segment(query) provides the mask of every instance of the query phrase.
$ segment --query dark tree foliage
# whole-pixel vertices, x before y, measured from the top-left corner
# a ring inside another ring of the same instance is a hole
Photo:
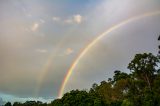
[[[47,106],[47,103],[43,103],[40,101],[26,101],[25,103],[15,102],[14,101],[13,106]]]
[[[4,105],[7,106],[11,106],[13,105],[9,102],[8,102]]]

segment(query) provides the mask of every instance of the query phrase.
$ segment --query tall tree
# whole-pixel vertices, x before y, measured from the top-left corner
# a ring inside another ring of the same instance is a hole
[[[153,80],[155,76],[154,74],[157,73],[158,70],[155,68],[158,66],[159,60],[157,57],[150,53],[146,54],[148,53],[143,53],[145,54],[136,54],[135,58],[130,62],[132,63],[129,63],[128,68],[129,69],[130,69],[135,77],[136,78],[142,80],[144,80],[148,86],[151,91],[152,88],[151,83],[153,83]]]

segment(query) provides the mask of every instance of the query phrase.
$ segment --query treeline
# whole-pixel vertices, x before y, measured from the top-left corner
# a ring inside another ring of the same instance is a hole
[[[12,105],[15,106],[160,106],[160,67],[159,69],[160,63],[160,56],[156,56],[150,53],[146,53],[142,54],[136,54],[133,60],[128,64],[128,68],[130,71],[130,73],[126,73],[118,70],[114,72],[114,74],[113,78],[109,78],[108,81],[102,81],[99,85],[95,83],[96,84],[93,84],[89,91],[83,90],[73,90],[63,95],[62,99],[57,99],[48,104],[40,102],[30,101],[24,102],[26,103],[20,103],[16,102]],[[11,102],[10,104],[9,102],[4,105],[6,106],[11,106]]]

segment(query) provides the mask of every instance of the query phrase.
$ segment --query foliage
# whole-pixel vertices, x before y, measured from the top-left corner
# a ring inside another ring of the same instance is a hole
[[[4,105],[7,106],[11,106],[13,105],[9,102],[8,102]]]

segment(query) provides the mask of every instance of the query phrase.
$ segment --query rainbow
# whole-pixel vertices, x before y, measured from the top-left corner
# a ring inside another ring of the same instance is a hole
[[[50,55],[46,63],[43,67],[43,68],[40,72],[40,74],[37,80],[37,88],[36,88],[34,93],[36,94],[34,94],[37,98],[40,91],[41,86],[43,83],[45,77],[51,65],[53,60],[54,60],[55,57],[55,53],[56,55],[58,50],[56,48],[55,52],[54,50],[51,56]],[[59,43],[57,47],[61,46],[60,45]]]
[[[47,74],[51,65],[53,65],[53,61],[57,55],[59,50],[58,48],[62,48],[61,47],[66,41],[64,40],[68,37],[65,37],[61,39],[57,45],[55,45],[55,50],[54,48],[52,52],[50,56],[49,54],[49,57],[47,59],[46,63],[45,63],[43,67],[42,65],[42,70],[41,70],[39,75],[37,79],[37,87],[35,89],[34,94],[37,98],[38,97],[40,90],[41,87],[44,82],[43,82],[45,77],[46,77]],[[75,28],[70,29],[67,33],[66,31],[66,35],[70,35],[72,32],[72,30],[73,32]]]
[[[158,15],[160,14],[160,11],[156,11],[154,12],[146,13],[144,14],[129,18],[129,19],[123,21],[118,24],[115,25],[111,27],[101,34],[99,35],[94,39],[85,47],[84,48],[80,53],[71,66],[67,72],[62,83],[59,91],[58,98],[61,98],[64,92],[65,87],[73,71],[78,64],[81,59],[94,45],[101,39],[107,35],[111,32],[131,22],[147,17]]]

